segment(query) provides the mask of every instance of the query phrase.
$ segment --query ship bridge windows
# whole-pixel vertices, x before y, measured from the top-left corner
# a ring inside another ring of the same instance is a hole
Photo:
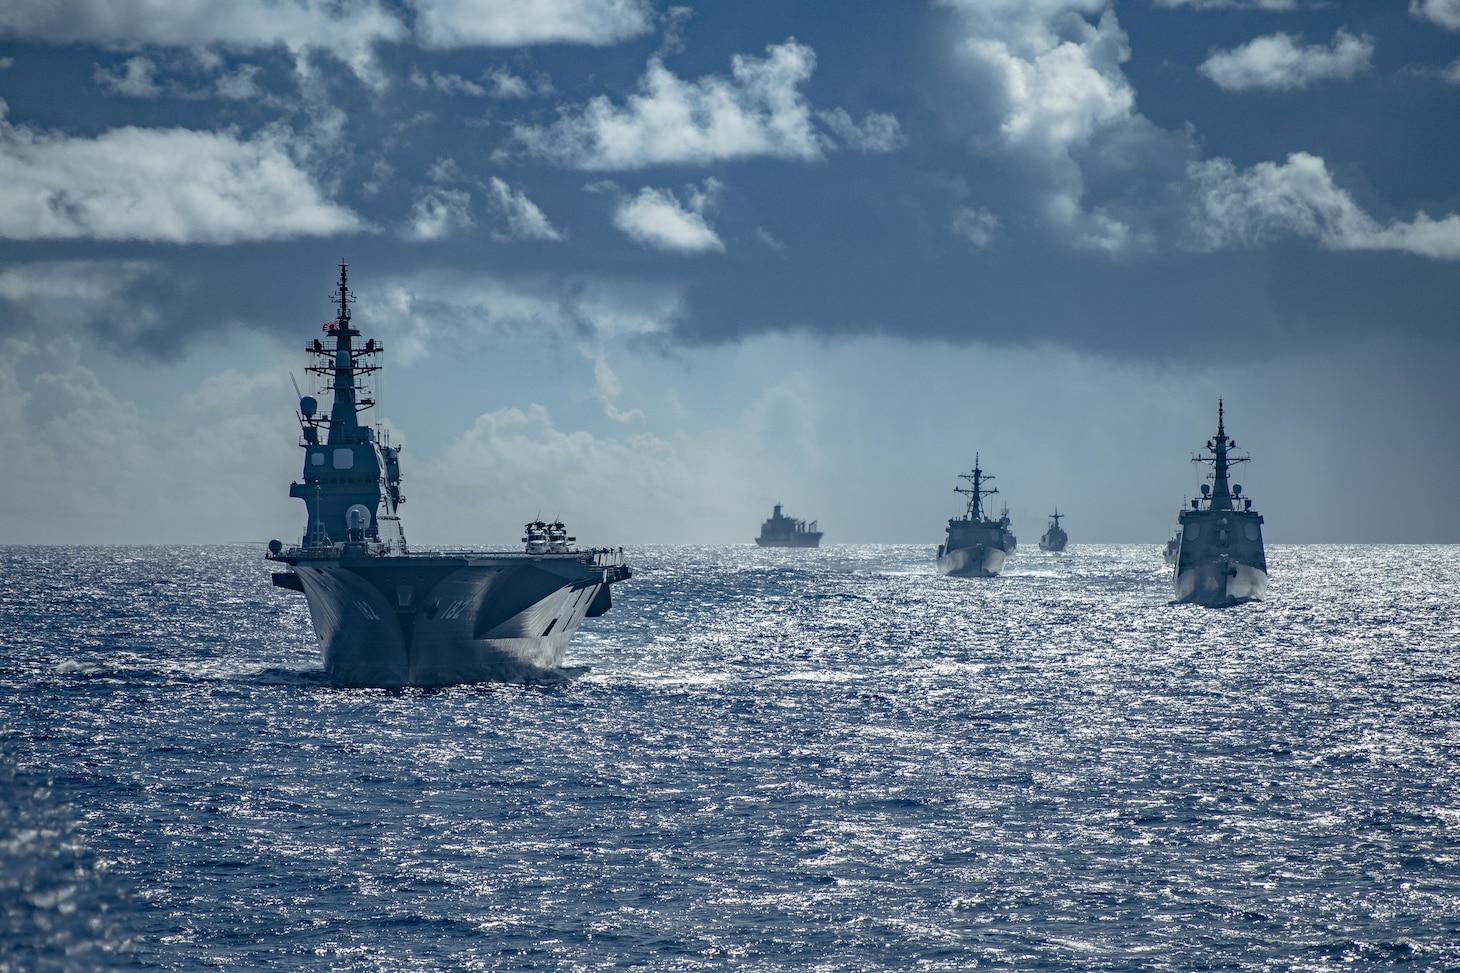
[[[325,457],[323,451],[315,451],[311,453],[310,460],[311,464],[317,466],[323,466],[325,462]]]
[[[332,464],[334,469],[341,470],[354,468],[354,451],[349,448],[337,448],[333,451],[332,458]]]

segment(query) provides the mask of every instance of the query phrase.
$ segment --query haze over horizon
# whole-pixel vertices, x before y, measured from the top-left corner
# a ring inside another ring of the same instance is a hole
[[[1163,542],[1202,475],[1189,459],[1214,432],[1218,397],[1248,463],[1238,473],[1273,542],[1460,542],[1456,450],[1460,232],[1460,2],[1307,5],[1294,0],[967,0],[846,6],[794,1],[672,5],[641,0],[174,0],[58,0],[0,8],[0,469],[0,543],[189,543],[298,538],[305,514],[287,487],[301,472],[291,373],[305,386],[303,347],[329,318],[338,262],[349,262],[356,326],[386,345],[374,414],[403,445],[406,534],[417,546],[515,540],[525,519],[561,516],[584,545],[749,543],[774,504],[821,524],[826,543],[937,542],[976,450],[1030,547],[1057,505],[1073,542]]]

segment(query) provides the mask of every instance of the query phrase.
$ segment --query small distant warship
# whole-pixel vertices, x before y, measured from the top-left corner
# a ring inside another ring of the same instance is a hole
[[[1181,533],[1179,527],[1172,537],[1165,544],[1162,554],[1164,562],[1169,566],[1175,566],[1179,550]]]
[[[772,517],[763,522],[760,535],[754,540],[759,547],[817,548],[823,535],[818,529],[817,521],[811,521],[808,526],[807,521],[782,516],[782,504],[774,504]]]
[[[406,501],[401,492],[400,450],[374,428],[360,422],[360,414],[374,405],[365,383],[384,347],[372,338],[358,344],[361,333],[352,326],[346,264],[340,264],[337,316],[306,347],[311,362],[307,370],[334,399],[327,416],[314,396],[302,395],[297,412],[305,455],[302,481],[291,484],[290,495],[306,502],[307,522],[301,544],[287,548],[278,540],[270,541],[266,559],[289,566],[271,577],[275,586],[304,593],[321,647],[326,678],[338,685],[391,687],[488,681],[521,682],[556,681],[567,643],[585,618],[600,616],[611,608],[610,586],[632,576],[620,549],[575,550],[562,521],[528,523],[522,552],[413,552],[408,549],[397,508]]]
[[[1050,514],[1050,522],[1046,531],[1039,540],[1039,549],[1048,552],[1062,552],[1066,547],[1068,540],[1067,534],[1060,526],[1061,515],[1056,508],[1054,513]]]
[[[998,492],[997,488],[986,488],[985,484],[995,477],[982,473],[977,452],[974,467],[970,473],[959,474],[959,478],[969,481],[970,487],[954,487],[955,492],[968,496],[966,509],[962,518],[952,518],[948,521],[946,542],[937,549],[937,567],[940,574],[958,577],[992,577],[1000,572],[1008,555],[1017,548],[1017,540],[1011,530],[1006,506],[998,519],[989,518],[984,514],[983,499]]]
[[[1183,508],[1179,515],[1173,580],[1177,601],[1221,607],[1263,598],[1268,579],[1261,527],[1265,519],[1252,509],[1251,499],[1243,496],[1241,484],[1229,484],[1229,468],[1234,464],[1249,461],[1249,457],[1232,455],[1237,444],[1225,434],[1223,403],[1219,399],[1219,418],[1216,436],[1205,444],[1210,456],[1194,456],[1192,461],[1211,464],[1210,483],[1201,484],[1201,497],[1190,500],[1190,508]]]

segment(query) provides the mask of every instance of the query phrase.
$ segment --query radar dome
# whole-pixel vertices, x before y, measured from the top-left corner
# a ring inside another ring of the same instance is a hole
[[[355,504],[346,510],[347,527],[351,530],[363,530],[370,524],[371,512],[364,504]]]
[[[300,400],[300,412],[305,416],[311,416],[315,415],[318,405],[317,400],[312,396],[303,396]]]
[[[268,544],[268,549],[271,554],[277,555],[282,552],[283,547],[282,542],[276,539],[270,541]]]
[[[1210,494],[1210,484],[1203,483],[1200,488],[1201,492],[1204,496]]]

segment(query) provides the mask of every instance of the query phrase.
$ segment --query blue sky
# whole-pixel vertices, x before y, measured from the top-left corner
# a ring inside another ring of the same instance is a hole
[[[1378,5],[1257,0],[660,4],[637,0],[169,0],[41,0],[0,6],[0,448],[5,452],[0,542],[201,542],[297,536],[304,510],[286,491],[299,469],[290,374],[304,380],[302,346],[328,317],[336,263],[350,262],[358,325],[387,346],[377,417],[404,445],[407,534],[419,543],[512,541],[528,518],[560,515],[589,544],[748,542],[773,503],[821,524],[829,542],[936,542],[975,449],[996,476],[1021,537],[1032,543],[1057,503],[1074,541],[1160,542],[1200,476],[1188,457],[1211,434],[1217,397],[1226,397],[1231,432],[1255,460],[1242,474],[1274,542],[1460,541],[1453,448],[1460,244],[1460,1]]]

